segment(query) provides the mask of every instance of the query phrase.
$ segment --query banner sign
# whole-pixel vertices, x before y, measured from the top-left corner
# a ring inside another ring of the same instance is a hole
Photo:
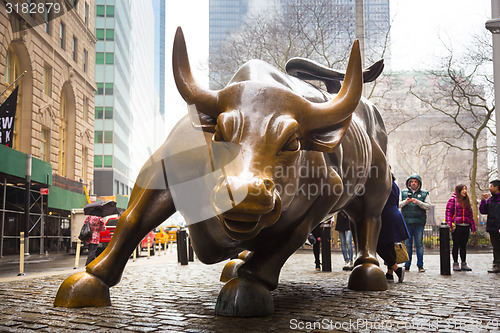
[[[0,144],[3,144],[9,147],[12,147],[13,133],[15,116],[17,104],[18,88],[20,87],[16,87],[9,97],[5,101],[0,107]]]

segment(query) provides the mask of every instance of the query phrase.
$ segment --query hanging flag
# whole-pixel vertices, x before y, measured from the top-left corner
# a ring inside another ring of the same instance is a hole
[[[12,147],[13,132],[16,109],[17,105],[18,88],[17,86],[10,95],[0,107],[0,143],[5,145],[9,147]]]

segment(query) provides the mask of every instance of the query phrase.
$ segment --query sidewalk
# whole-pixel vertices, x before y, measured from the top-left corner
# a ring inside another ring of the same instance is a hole
[[[428,331],[451,332],[467,331],[472,332],[499,332],[500,274],[490,274],[486,272],[491,264],[492,253],[468,253],[468,260],[473,272],[456,272],[449,276],[440,276],[439,255],[431,253],[424,256],[425,273],[417,273],[415,265],[406,275],[404,284],[392,283],[386,292],[357,292],[346,289],[349,273],[341,271],[343,261],[340,253],[334,252],[332,256],[332,272],[315,272],[312,250],[300,250],[291,257],[283,268],[278,289],[274,291],[275,313],[264,318],[229,318],[214,316],[214,308],[218,293],[223,284],[218,281],[224,263],[205,265],[196,260],[183,267],[177,263],[176,253],[168,250],[166,255],[149,259],[141,258],[134,263],[130,261],[119,284],[111,289],[112,307],[75,309],[54,308],[52,304],[60,283],[76,270],[32,274],[22,277],[0,277],[0,331],[44,332],[66,332],[70,330],[113,332],[133,331],[148,332],[346,332],[417,332]]]

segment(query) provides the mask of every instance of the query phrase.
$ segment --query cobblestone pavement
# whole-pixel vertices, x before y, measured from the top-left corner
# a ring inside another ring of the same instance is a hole
[[[147,332],[315,332],[415,332],[428,331],[451,332],[461,331],[472,332],[500,332],[500,274],[490,274],[486,272],[491,264],[492,253],[468,254],[468,260],[473,272],[456,272],[449,276],[440,276],[439,255],[426,253],[424,260],[427,271],[419,274],[414,266],[406,275],[404,283],[392,283],[386,292],[357,292],[347,289],[348,272],[341,271],[343,260],[338,252],[333,253],[332,262],[333,272],[315,272],[312,251],[300,250],[291,257],[283,268],[278,289],[274,291],[275,313],[264,318],[231,318],[214,316],[214,308],[218,293],[223,284],[218,281],[224,263],[205,265],[197,261],[186,266],[177,265],[175,252],[169,252],[161,257],[143,258],[128,264],[121,282],[111,289],[112,306],[100,308],[56,308],[52,306],[58,287],[66,277],[78,270],[67,270],[48,274],[36,273],[21,277],[0,277],[0,331],[29,332],[33,331],[66,332],[70,330],[114,332],[132,331]]]

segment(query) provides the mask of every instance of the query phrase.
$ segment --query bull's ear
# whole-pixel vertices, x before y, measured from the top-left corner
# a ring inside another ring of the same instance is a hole
[[[351,122],[352,116],[350,116],[343,121],[333,126],[328,127],[311,131],[307,135],[303,140],[303,145],[306,150],[311,150],[318,151],[326,153],[330,153],[334,152],[337,147],[346,133],[348,129]]]
[[[188,112],[191,123],[193,127],[198,128],[204,131],[204,132],[215,133],[215,128],[217,120],[209,115],[198,111],[195,105],[188,105]]]

